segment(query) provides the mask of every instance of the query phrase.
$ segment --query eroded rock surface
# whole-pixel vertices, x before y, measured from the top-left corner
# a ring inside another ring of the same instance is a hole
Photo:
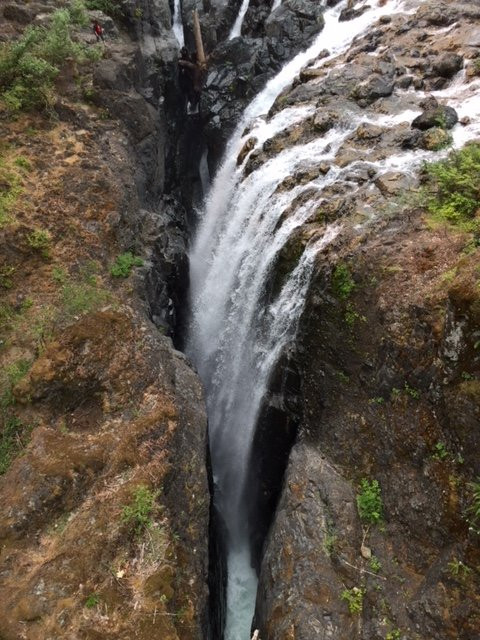
[[[263,144],[255,142],[255,129],[249,133],[253,142],[239,161],[249,177],[264,163],[302,144],[305,158],[277,188],[283,191],[298,189],[283,213],[282,222],[310,202],[311,216],[292,234],[278,257],[269,295],[274,297],[310,241],[318,239],[333,222],[342,228],[334,242],[320,253],[297,338],[274,372],[255,442],[264,444],[264,451],[252,451],[252,468],[262,469],[270,446],[289,423],[297,435],[286,469],[279,501],[264,547],[254,625],[263,640],[335,638],[391,639],[436,637],[467,640],[478,637],[479,612],[478,533],[468,513],[472,500],[472,485],[479,473],[480,417],[478,403],[478,293],[472,290],[479,258],[476,231],[435,225],[416,191],[422,181],[421,162],[414,164],[417,152],[431,163],[445,156],[451,141],[469,122],[455,93],[455,86],[472,97],[478,89],[473,68],[478,53],[473,43],[478,9],[469,3],[425,2],[409,15],[387,15],[330,64],[312,63],[278,98],[268,117],[272,121],[287,108],[311,109],[301,122],[285,128]],[[385,511],[377,526],[360,518],[356,502],[362,479],[378,480]],[[268,484],[268,470],[259,479],[262,505],[275,503],[277,489]],[[285,385],[279,397],[279,383],[291,370],[297,371],[296,384]],[[341,272],[350,274],[346,290],[339,288],[338,279]],[[252,545],[258,548],[254,532],[257,513],[252,515]]]

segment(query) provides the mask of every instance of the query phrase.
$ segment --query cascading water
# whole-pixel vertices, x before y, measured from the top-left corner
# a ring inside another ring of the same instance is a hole
[[[229,35],[229,39],[232,39],[241,35],[241,29],[245,15],[248,9],[250,0],[242,0],[242,4],[240,8],[239,13],[231,30]]]
[[[216,176],[205,205],[199,230],[191,254],[191,289],[193,316],[187,351],[197,367],[206,389],[209,420],[210,442],[215,488],[215,503],[227,527],[228,569],[226,640],[248,640],[256,593],[256,577],[251,565],[243,492],[252,437],[262,400],[266,392],[271,372],[284,348],[294,338],[316,256],[338,233],[339,227],[327,227],[322,235],[311,240],[298,263],[274,300],[266,304],[266,289],[279,253],[297,228],[307,221],[319,202],[321,189],[339,174],[335,167],[325,176],[289,191],[278,189],[279,184],[297,169],[316,164],[323,159],[332,160],[351,128],[333,129],[325,136],[310,143],[285,150],[246,177],[236,161],[245,139],[242,132],[250,124],[249,136],[257,138],[257,147],[277,132],[310,115],[312,107],[290,108],[280,112],[268,123],[258,116],[266,113],[281,90],[288,85],[302,68],[325,48],[331,53],[321,64],[345,51],[354,37],[363,32],[382,15],[399,10],[402,2],[396,1],[366,11],[363,15],[338,27],[337,17],[345,2],[325,12],[325,28],[308,50],[298,55],[273,78],[249,106],[227,146],[224,161]],[[282,214],[307,187],[303,204],[288,216]]]
[[[174,0],[174,12],[172,29],[179,44],[182,48],[184,45],[184,37],[182,17],[181,8],[181,0]]]

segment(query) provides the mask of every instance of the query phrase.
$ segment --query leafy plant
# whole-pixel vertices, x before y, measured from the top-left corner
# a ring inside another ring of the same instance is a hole
[[[28,27],[17,41],[0,45],[0,95],[8,109],[13,112],[23,110],[46,110],[53,102],[53,82],[59,72],[60,67],[66,59],[71,58],[81,62],[98,55],[97,51],[72,41],[72,24],[81,20],[81,8],[79,2],[74,2],[69,9],[58,9],[52,15],[49,27],[38,26]]]
[[[131,271],[134,266],[143,266],[143,261],[141,258],[134,255],[130,252],[125,252],[117,257],[114,263],[111,267],[110,271],[112,276],[117,277],[121,277],[125,278],[129,277]]]
[[[87,26],[89,22],[85,4],[82,0],[74,0],[70,2],[68,8],[68,12],[72,23],[83,27]]]
[[[379,559],[374,555],[373,554],[370,560],[369,565],[369,566],[372,572],[377,573],[381,570],[382,566],[382,565]]]
[[[466,578],[472,573],[472,569],[456,558],[449,562],[447,566],[450,574],[454,577],[459,578]]]
[[[141,534],[144,530],[150,528],[153,523],[151,518],[157,507],[155,502],[159,492],[152,492],[146,485],[138,485],[133,492],[133,498],[131,504],[123,507],[122,512],[122,521],[131,526],[137,535]]]
[[[332,277],[332,288],[335,294],[341,299],[345,300],[349,297],[356,286],[348,266],[344,263],[339,263],[335,268]]]
[[[401,638],[401,631],[398,629],[394,629],[386,634],[385,640],[400,640]]]
[[[362,322],[367,322],[366,317],[362,315],[357,312],[352,304],[348,303],[344,316],[346,324],[352,329],[358,320]]]
[[[337,541],[337,537],[333,532],[327,531],[324,536],[323,544],[323,548],[327,556],[331,556],[335,553]]]
[[[449,453],[444,443],[442,442],[437,442],[434,447],[434,452],[435,452],[432,457],[437,460],[444,460],[449,457]]]
[[[27,171],[31,171],[32,167],[30,161],[24,156],[20,155],[15,158],[14,163],[16,166]]]
[[[405,393],[411,397],[415,399],[419,399],[420,397],[420,392],[417,390],[409,386],[407,382],[405,382],[404,389]]]
[[[341,595],[341,599],[347,602],[348,607],[351,614],[356,615],[360,614],[363,609],[363,605],[364,589],[357,587],[353,587],[350,589],[344,589]]]
[[[360,481],[360,491],[357,495],[357,507],[360,518],[365,522],[369,524],[380,524],[383,520],[383,503],[381,495],[381,490],[377,480],[369,480],[365,478]]]
[[[462,228],[467,231],[479,231],[479,221],[476,214],[480,205],[480,144],[470,143],[460,150],[451,152],[447,159],[425,165],[427,197],[426,201],[427,209],[434,218]]]
[[[36,251],[40,252],[44,258],[48,258],[50,255],[50,251],[51,237],[48,231],[43,230],[39,229],[34,229],[27,237],[27,242],[30,247]]]
[[[87,608],[91,609],[96,607],[100,603],[100,599],[98,595],[99,594],[94,593],[90,593],[85,600],[84,606]]]
[[[480,526],[480,477],[475,482],[471,482],[468,486],[472,493],[472,497],[469,505],[467,508],[467,513],[470,524],[478,531],[478,527]]]

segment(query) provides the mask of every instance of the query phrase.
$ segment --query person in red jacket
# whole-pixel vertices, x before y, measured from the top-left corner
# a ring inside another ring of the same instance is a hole
[[[101,41],[105,43],[104,34],[104,30],[103,28],[97,20],[93,20],[93,30],[95,34],[97,42]]]

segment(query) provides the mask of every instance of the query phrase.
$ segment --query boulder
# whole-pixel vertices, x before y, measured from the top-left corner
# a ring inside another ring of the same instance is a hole
[[[438,75],[444,78],[450,78],[463,68],[463,57],[454,53],[448,52],[439,57],[433,64],[433,71]]]
[[[450,134],[444,129],[440,127],[433,127],[423,132],[419,139],[419,146],[426,150],[437,151],[449,145],[452,139]]]
[[[398,172],[386,172],[380,176],[375,180],[375,184],[380,191],[385,196],[391,196],[402,191],[404,191],[408,183],[407,177],[403,174]]]
[[[324,134],[336,125],[339,121],[339,117],[337,113],[333,112],[326,112],[320,108],[315,114],[313,122],[314,129],[319,133]]]
[[[374,74],[365,82],[364,82],[355,88],[353,95],[356,101],[362,106],[362,102],[370,104],[382,97],[390,96],[393,92],[395,84],[391,77],[378,74]]]
[[[422,106],[425,105],[422,113],[413,120],[412,127],[422,130],[426,130],[435,127],[450,129],[458,122],[458,115],[454,108],[440,104],[434,99],[422,104]]]
[[[369,8],[368,4],[363,6],[356,9],[349,9],[347,8],[342,10],[339,17],[339,21],[346,21],[354,19],[362,15]]]

